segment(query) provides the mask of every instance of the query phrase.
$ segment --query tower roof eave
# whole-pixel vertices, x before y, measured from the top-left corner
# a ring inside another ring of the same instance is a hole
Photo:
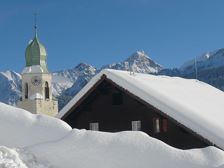
[[[43,66],[37,65],[33,65],[31,66],[27,66],[23,69],[22,74],[31,73],[49,73],[46,66],[46,68],[41,67]]]

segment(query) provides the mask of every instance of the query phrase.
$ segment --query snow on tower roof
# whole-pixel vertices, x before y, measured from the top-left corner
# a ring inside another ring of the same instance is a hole
[[[43,68],[39,65],[32,65],[34,66],[29,66],[24,68],[22,72],[22,74],[29,73],[44,73],[45,72]]]
[[[224,149],[224,92],[221,91],[203,82],[193,79],[186,79],[178,77],[157,76],[146,74],[135,73],[135,75],[130,75],[130,72],[125,71],[111,70],[106,69],[102,71],[97,75],[68,103],[60,112],[57,117],[62,118],[97,82],[104,76],[131,93],[135,95],[144,101],[150,104],[164,113],[195,132],[221,148]]]

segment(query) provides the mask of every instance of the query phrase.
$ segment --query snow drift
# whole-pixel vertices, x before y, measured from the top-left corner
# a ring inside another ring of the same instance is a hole
[[[51,167],[47,164],[49,163],[42,162],[38,162],[36,157],[34,155],[27,152],[23,150],[13,149],[8,148],[3,146],[0,146],[0,167],[3,168],[49,168]]]
[[[72,130],[67,136],[59,141],[42,144],[27,148],[28,151],[35,154],[39,160],[43,160],[48,157],[48,162],[54,167],[79,168],[130,168],[149,168],[147,167],[158,168],[209,168],[215,167],[219,168],[224,167],[224,152],[214,147],[208,147],[203,149],[183,150],[176,149],[167,145],[161,141],[150,137],[146,134],[142,132],[133,132],[129,131],[117,133],[110,133],[81,130]]]
[[[34,115],[23,110],[0,103],[0,144],[11,148],[0,146],[0,167],[35,168],[106,168],[149,168],[147,167],[159,168],[163,167],[172,168],[224,168],[224,152],[221,150],[214,147],[209,147],[201,149],[185,150],[181,150],[173,148],[158,140],[150,137],[142,132],[134,132],[130,131],[115,133],[109,133],[83,130],[71,129],[67,124],[60,120],[54,118],[38,115]],[[11,147],[17,147],[15,149]]]
[[[69,125],[62,121],[51,117],[39,115],[34,115],[22,109],[17,108],[1,103],[0,104],[0,145],[2,145],[10,147],[23,147],[48,141],[56,140],[66,135],[71,129]]]

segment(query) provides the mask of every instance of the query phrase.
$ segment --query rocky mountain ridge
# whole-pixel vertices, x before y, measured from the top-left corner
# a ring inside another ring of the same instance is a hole
[[[208,83],[224,91],[224,49],[220,49],[215,51],[206,53],[201,56],[186,62],[180,68],[170,69],[166,69],[157,63],[152,60],[144,51],[138,51],[133,54],[122,62],[106,65],[98,69],[92,66],[85,63],[79,63],[76,67],[69,69],[58,71],[52,73],[53,79],[52,83],[53,89],[53,95],[58,98],[59,104],[60,109],[95,75],[102,69],[107,68],[123,70],[138,72],[143,73],[159,75],[178,76],[186,78],[196,78],[195,65],[197,65],[197,75],[198,79]],[[0,72],[0,90],[1,92],[0,101],[6,103],[13,105],[16,105],[16,103],[19,99],[21,95],[21,75],[13,71],[7,71],[5,72]]]

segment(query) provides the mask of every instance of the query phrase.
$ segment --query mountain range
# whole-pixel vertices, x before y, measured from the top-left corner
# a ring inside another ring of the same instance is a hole
[[[106,68],[123,70],[135,72],[159,75],[177,76],[187,78],[196,78],[200,80],[210,84],[224,91],[224,48],[213,51],[205,53],[200,56],[186,62],[180,67],[176,68],[165,68],[151,59],[144,51],[138,51],[134,53],[129,57],[122,62],[105,65],[98,69],[91,65],[85,63],[81,63],[74,67],[74,68],[58,71],[52,73],[53,78],[52,85],[53,95],[58,98],[59,104],[59,110],[82,88],[88,81],[101,70]],[[0,101],[14,106],[21,96],[21,76],[19,73],[12,71],[7,71],[5,72],[0,72]]]

